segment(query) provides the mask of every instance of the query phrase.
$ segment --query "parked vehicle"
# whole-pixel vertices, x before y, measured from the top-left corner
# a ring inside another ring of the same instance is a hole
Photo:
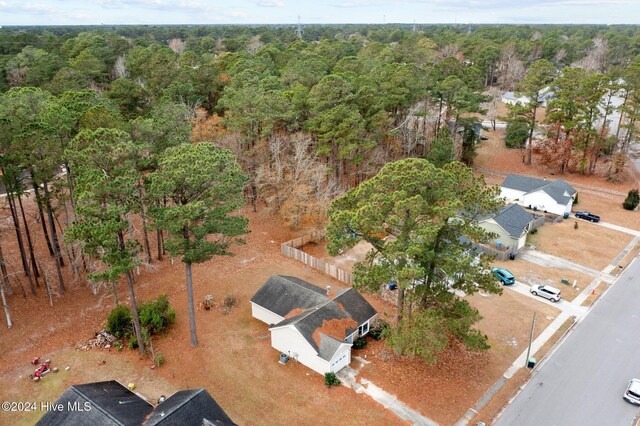
[[[490,271],[504,284],[502,285],[511,285],[515,283],[515,278],[513,274],[509,271],[507,269],[495,267]]]
[[[623,400],[624,399],[631,403],[636,405],[640,405],[640,379],[635,379],[630,380],[628,384],[627,388],[623,396]]]
[[[579,218],[593,222],[599,222],[600,220],[600,216],[593,214],[588,211],[578,211],[574,214],[576,218]]]
[[[558,289],[548,285],[533,285],[530,290],[533,295],[540,296],[549,300],[553,302],[558,302],[561,298],[561,291]]]

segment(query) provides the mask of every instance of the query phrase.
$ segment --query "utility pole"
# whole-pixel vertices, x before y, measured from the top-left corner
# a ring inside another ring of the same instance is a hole
[[[300,21],[300,15],[298,15],[298,22],[296,32],[298,39],[302,40],[303,36],[303,30]]]
[[[532,342],[534,331],[536,315],[536,312],[534,312],[531,327],[529,343],[528,347],[527,354],[525,361],[525,367],[529,366],[528,365],[531,349]]]

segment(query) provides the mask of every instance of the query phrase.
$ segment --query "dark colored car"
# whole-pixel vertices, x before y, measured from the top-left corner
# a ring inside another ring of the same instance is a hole
[[[593,222],[599,222],[600,220],[600,216],[593,214],[588,211],[578,211],[574,214],[576,218],[579,218]]]
[[[511,285],[515,283],[515,278],[513,274],[509,271],[503,268],[500,268],[496,267],[492,269],[492,273],[505,285]]]

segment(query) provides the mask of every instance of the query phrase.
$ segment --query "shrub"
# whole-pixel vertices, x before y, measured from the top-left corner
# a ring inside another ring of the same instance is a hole
[[[528,233],[532,235],[533,235],[537,234],[538,230],[539,229],[535,228],[533,229]]]
[[[132,316],[128,307],[124,305],[119,305],[111,311],[108,317],[106,329],[112,335],[119,338],[124,337],[132,331]]]
[[[505,135],[505,143],[508,148],[524,148],[529,135],[529,126],[526,122],[518,121],[512,121],[507,124]]]
[[[134,331],[131,331],[127,337],[129,341],[128,345],[129,349],[136,349],[138,346],[137,336],[136,336]],[[142,326],[141,329],[142,338],[146,346],[150,345],[149,344],[151,334],[150,332],[146,327]]]
[[[223,304],[222,310],[224,314],[225,314],[229,313],[232,308],[233,308],[237,305],[237,301],[236,297],[232,294],[230,294],[225,297]]]
[[[630,190],[626,198],[623,203],[623,208],[627,210],[634,210],[640,203],[640,195],[638,189],[634,189]]]
[[[573,204],[576,205],[579,203],[579,195],[577,192],[574,198]]]
[[[143,304],[140,309],[140,321],[142,326],[147,329],[152,335],[164,331],[166,327],[175,322],[175,311],[170,307],[167,295],[161,295],[154,301],[150,301]]]
[[[366,347],[367,343],[366,339],[364,337],[360,337],[354,341],[353,346],[352,344],[353,349],[362,349]]]
[[[155,362],[158,367],[162,366],[165,362],[165,360],[164,356],[160,353],[157,353],[155,357]]]
[[[324,382],[327,387],[336,386],[340,385],[342,383],[341,382],[338,378],[335,373],[331,372],[329,372],[324,374]]]
[[[380,340],[385,337],[383,332],[389,328],[389,324],[384,320],[377,317],[373,322],[370,328],[368,335],[372,337],[372,338],[376,340]]]

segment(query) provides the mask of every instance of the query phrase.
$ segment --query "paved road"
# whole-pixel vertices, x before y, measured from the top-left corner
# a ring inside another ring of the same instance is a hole
[[[622,400],[622,394],[630,377],[640,377],[640,260],[636,259],[583,320],[568,336],[565,342],[537,370],[528,384],[499,418],[495,425],[539,426],[608,425],[622,426],[631,425],[636,415],[640,414],[640,409]]]

